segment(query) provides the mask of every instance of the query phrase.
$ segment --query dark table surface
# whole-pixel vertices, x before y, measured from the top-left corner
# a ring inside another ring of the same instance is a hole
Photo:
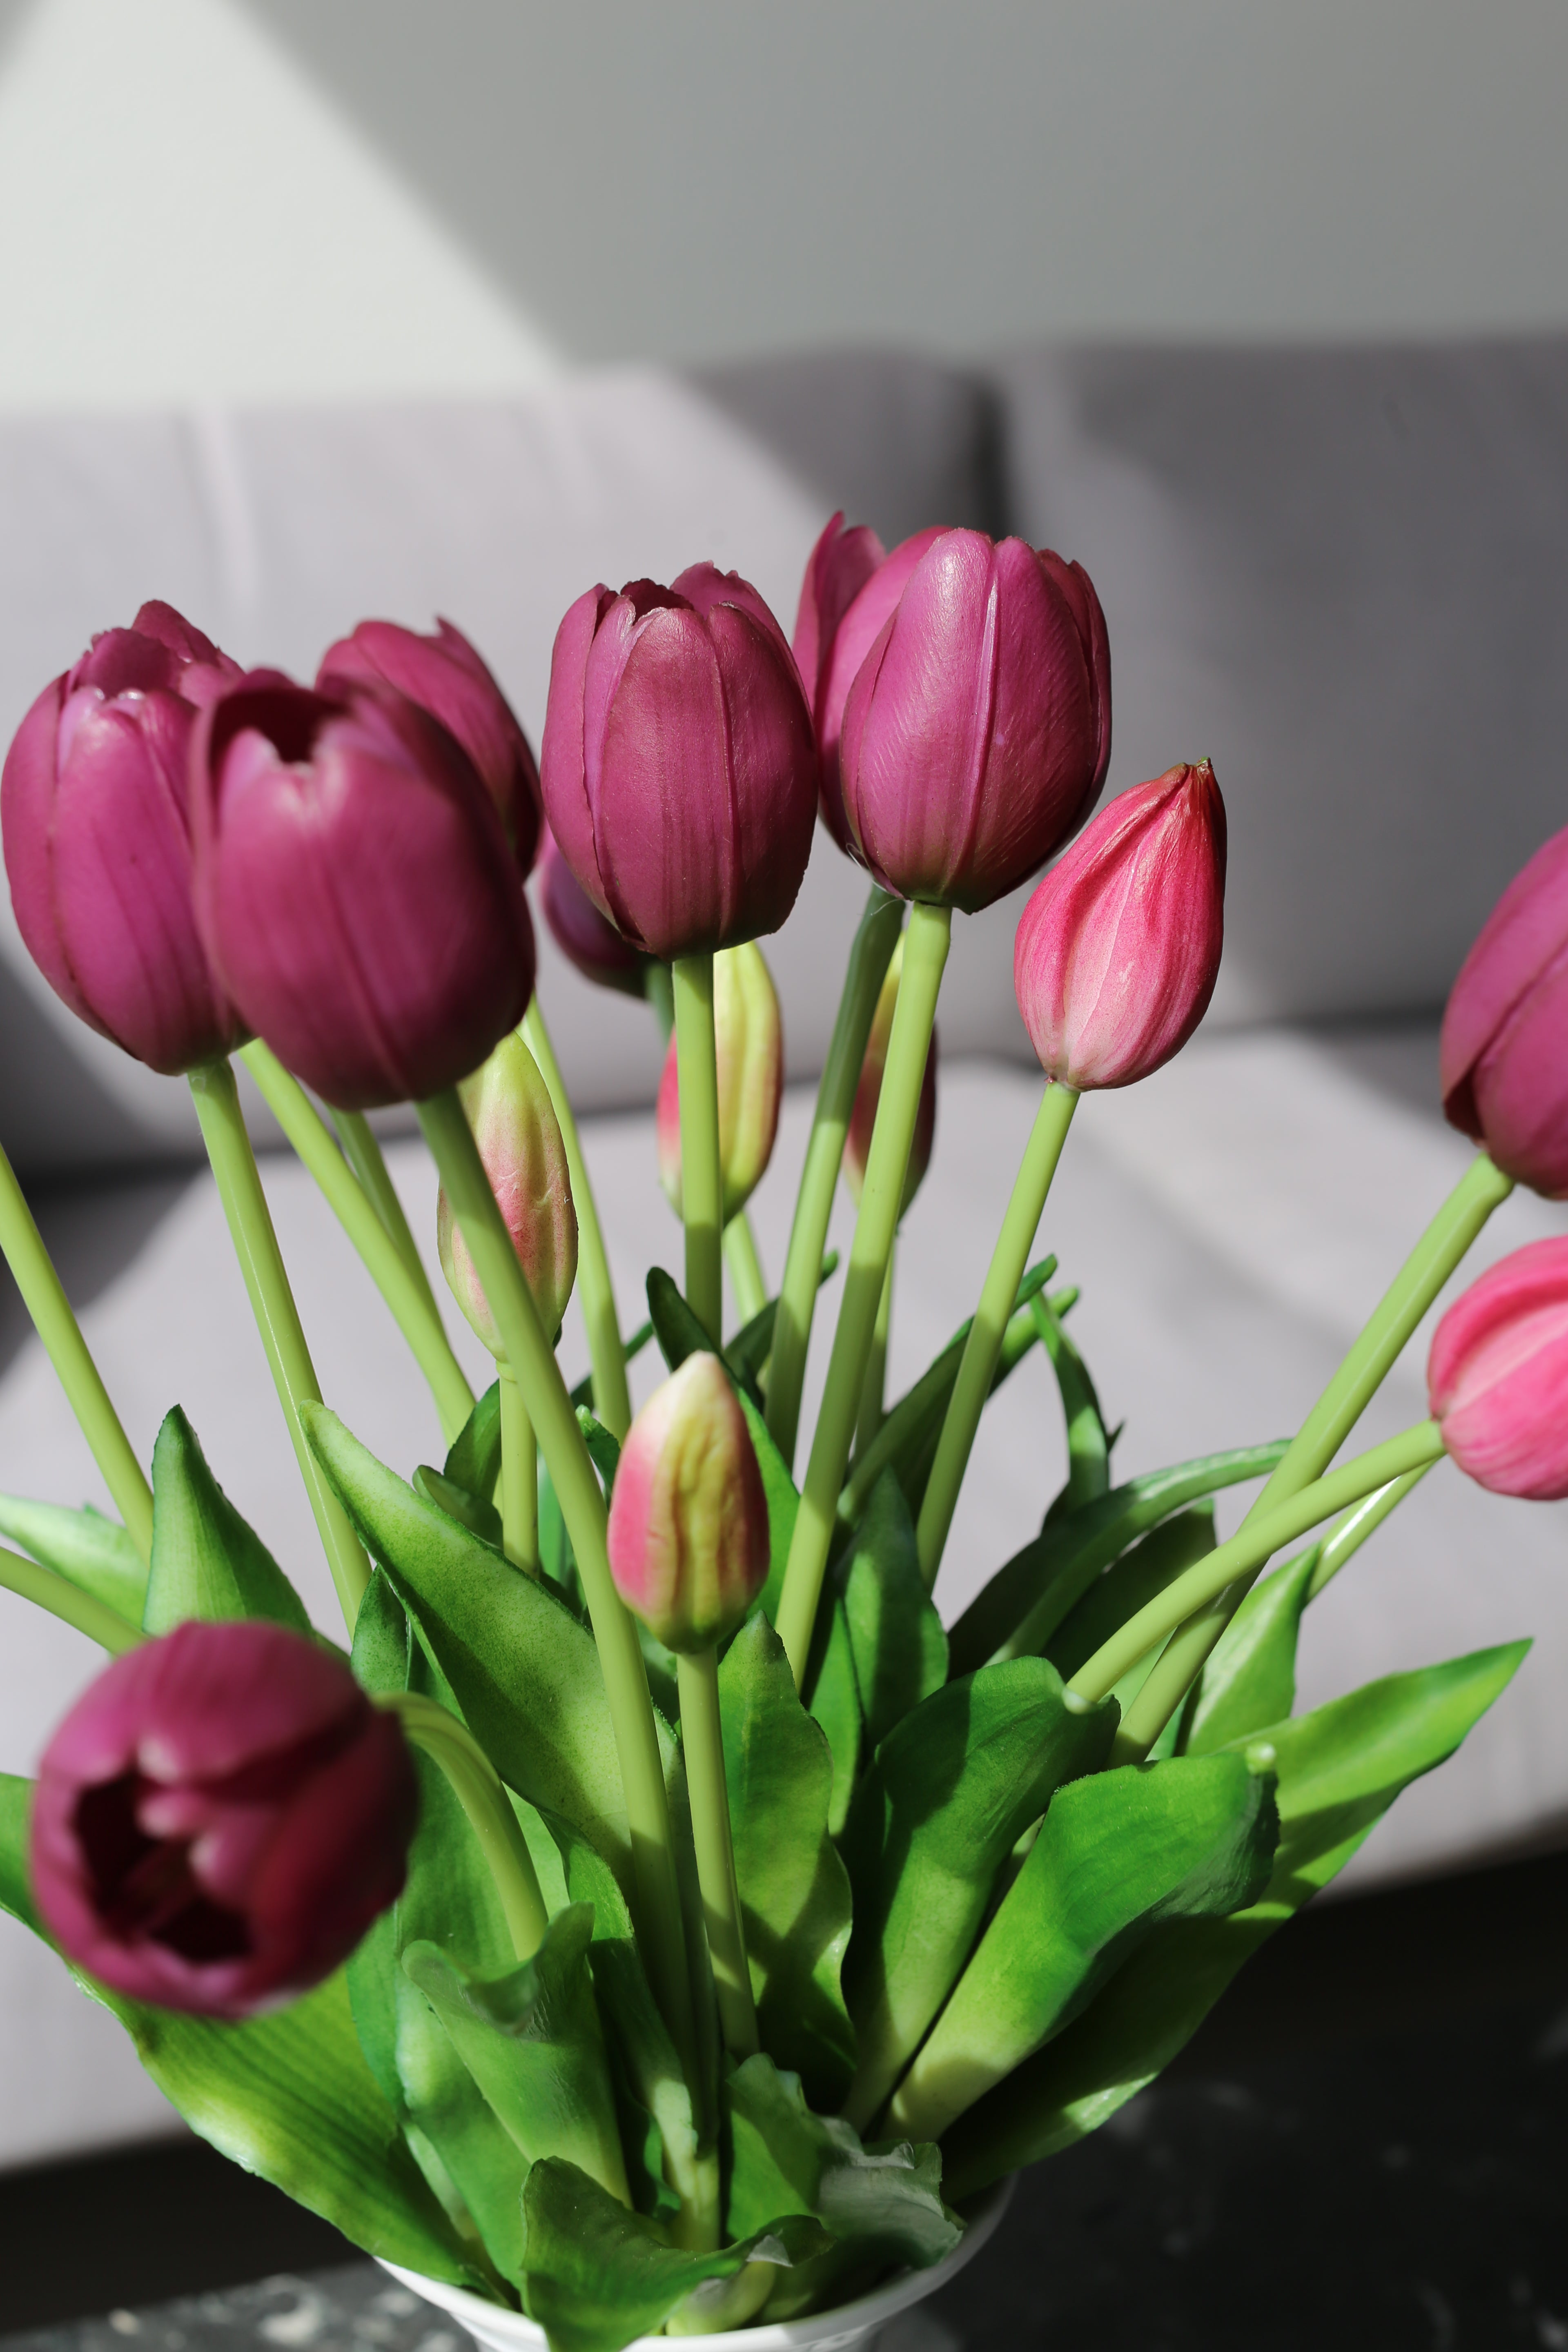
[[[884,2352],[997,2352],[1069,2346],[1104,2352],[1456,2352],[1518,2346],[1568,2352],[1568,1856],[1553,1856],[1310,1910],[1255,1960],[1173,2069],[1090,2141],[1025,2176],[997,2238],[969,2271],[884,2337]],[[8,2352],[467,2352],[467,2341],[446,2316],[415,2301],[327,2227],[196,2144],[173,2143],[0,2179],[0,2328]]]

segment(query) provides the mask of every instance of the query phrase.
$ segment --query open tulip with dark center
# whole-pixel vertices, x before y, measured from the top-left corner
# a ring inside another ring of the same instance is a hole
[[[1447,1002],[1440,1042],[1440,1077],[1445,1113],[1454,1125],[1483,1145],[1500,1170],[1552,1200],[1568,1195],[1568,828],[1546,842],[1506,889],[1468,956]]]
[[[40,1913],[66,1955],[91,1976],[137,2000],[219,2019],[243,2019],[301,1993],[336,1969],[402,1887],[417,1806],[416,1779],[400,1725],[368,1701],[343,1664],[300,1634],[267,1622],[188,1623],[120,1657],[99,1676],[53,1735],[40,1765],[31,1825],[31,1883]]]

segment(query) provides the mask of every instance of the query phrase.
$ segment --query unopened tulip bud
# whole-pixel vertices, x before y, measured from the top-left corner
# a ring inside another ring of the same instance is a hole
[[[1552,1200],[1568,1198],[1568,881],[1567,828],[1547,842],[1506,889],[1465,961],[1446,1008],[1440,1044],[1440,1079],[1445,1114],[1455,1126],[1481,1143],[1503,1172]]]
[[[336,1969],[401,1889],[418,1804],[416,1774],[398,1721],[372,1705],[337,1657],[295,1633],[263,1622],[191,1622],[119,1657],[97,1678],[54,1734],[41,1762],[31,1822],[31,1881],[39,1911],[63,1952],[87,1973],[138,2000],[220,2019],[240,2020],[301,1993]]]
[[[1015,991],[1032,1044],[1047,1076],[1077,1091],[1127,1086],[1151,1074],[1173,1055],[1195,1030],[1211,999],[1221,956],[1226,836],[1224,805],[1210,762],[1178,766],[1117,798],[1100,813],[1037,887],[1019,921],[1015,948]]]
[[[549,826],[589,900],[640,950],[668,961],[748,940],[779,929],[793,908],[810,853],[816,800],[816,763],[811,722],[793,656],[773,615],[748,582],[700,563],[666,588],[647,581],[589,591],[567,612],[555,638],[542,756],[542,788]]]
[[[537,767],[525,734],[489,669],[466,635],[443,617],[433,635],[423,635],[391,622],[368,619],[328,649],[318,668],[317,688],[329,691],[333,677],[389,686],[426,710],[448,730],[468,756],[499,812],[523,871],[534,864],[542,827],[542,803]]]
[[[708,1649],[740,1625],[769,1574],[769,1535],[766,1499],[752,1441],[731,1381],[715,1355],[692,1354],[656,1391],[634,1420],[620,1454],[608,1523],[608,1555],[616,1587],[629,1608],[667,1648],[689,1654]]]
[[[457,740],[414,703],[389,689],[335,680],[331,693],[309,692],[271,673],[254,673],[201,717],[192,744],[197,912],[212,965],[245,1021],[298,1076],[335,1108],[353,1110],[434,1096],[472,1072],[524,1013],[533,984],[533,939],[522,879],[495,805]]]
[[[902,942],[900,938],[890,961],[877,1003],[847,1134],[843,1164],[846,1181],[857,1206],[861,1198],[897,1000],[901,968]],[[934,1139],[938,1043],[934,1029],[928,1052],[899,1216],[906,1214],[929,1168]]]
[[[79,662],[43,691],[25,718],[5,760],[0,796],[5,856],[18,927],[37,965],[63,1002],[90,1026],[157,1071],[173,1075],[216,1057],[244,1038],[243,1024],[212,972],[195,923],[187,774],[189,745],[199,709],[240,675],[237,666],[168,605],[149,603],[129,628],[102,633]]]
[[[1522,1247],[1487,1271],[1444,1315],[1434,1337],[1427,1367],[1430,1408],[1449,1454],[1470,1477],[1492,1491],[1526,1499],[1554,1500],[1568,1496],[1568,1238],[1552,1238]]]
[[[767,1169],[775,1142],[784,1082],[784,1047],[779,1001],[760,948],[750,942],[739,948],[721,951],[714,958],[713,988],[722,1213],[726,1223],[742,1208]],[[681,1145],[677,1038],[670,1035],[657,1104],[656,1127],[658,1171],[662,1185],[678,1216],[682,1213]]]
[[[578,1233],[563,1140],[547,1086],[522,1038],[513,1033],[503,1039],[478,1073],[459,1086],[459,1093],[485,1168],[546,1336],[558,1334],[577,1272]],[[443,1187],[437,1198],[437,1240],[440,1262],[454,1296],[479,1339],[498,1358],[504,1354],[503,1343]]]
[[[896,549],[865,581],[819,651],[814,709],[821,756],[824,812],[830,827],[880,883],[907,898],[976,911],[1017,887],[1068,838],[1097,800],[1110,760],[1110,701],[1108,640],[1100,603],[1082,567],[1013,538],[996,543],[974,530],[925,531]],[[826,565],[830,585],[839,588],[839,567],[863,560],[864,550]]]
[[[595,906],[582,888],[546,827],[538,866],[538,884],[544,919],[556,943],[579,972],[590,982],[640,998],[645,994],[645,975],[653,960],[641,954]]]

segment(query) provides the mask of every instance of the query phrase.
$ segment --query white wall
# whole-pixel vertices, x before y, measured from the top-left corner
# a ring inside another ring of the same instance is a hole
[[[868,338],[966,352],[1056,335],[1354,336],[1568,325],[1568,143],[1560,133],[1568,72],[1568,7],[1549,0],[601,0],[591,10],[549,0],[0,0],[1,406],[505,389],[564,362],[638,356],[682,360]]]

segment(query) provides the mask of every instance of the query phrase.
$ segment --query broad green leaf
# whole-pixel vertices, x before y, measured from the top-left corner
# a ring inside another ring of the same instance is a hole
[[[913,1523],[896,1476],[885,1471],[857,1528],[839,1570],[844,1611],[868,1743],[872,1751],[910,1710],[944,1684],[947,1671],[947,1639],[920,1571]]]
[[[1188,1755],[1204,1755],[1289,1716],[1295,1701],[1295,1659],[1300,1625],[1320,1551],[1314,1545],[1257,1585],[1246,1596],[1205,1666],[1194,1699],[1184,1712],[1182,1747]]]
[[[1205,1503],[1180,1511],[1162,1523],[1098,1576],[1047,1643],[1045,1654],[1068,1682],[1116,1630],[1178,1576],[1216,1547],[1213,1506]]]
[[[647,1294],[655,1333],[668,1369],[672,1372],[694,1352],[718,1352],[736,1387],[760,1412],[763,1402],[753,1374],[716,1349],[712,1339],[689,1305],[672,1277],[662,1268],[653,1267],[647,1277]]]
[[[1061,1400],[1068,1443],[1068,1478],[1058,1503],[1065,1516],[1104,1496],[1110,1486],[1110,1438],[1092,1380],[1079,1352],[1050,1303],[1038,1293],[1030,1304],[1033,1320],[1054,1370]]]
[[[730,2076],[724,2095],[733,2152],[726,2222],[731,2235],[744,2236],[786,2212],[816,2216],[836,2239],[888,2262],[925,2268],[951,2252],[962,2231],[942,2204],[940,2155],[934,2145],[904,2143],[866,2149],[852,2126],[840,2116],[822,2116],[809,2110],[798,2076],[779,2071],[763,2053],[747,2061]]]
[[[1096,1578],[1136,1539],[1184,1506],[1237,1483],[1268,1475],[1282,1456],[1288,1441],[1205,1456],[1136,1477],[1067,1517],[1052,1521],[994,1575],[950,1632],[951,1670],[956,1676],[986,1663],[1041,1652]]]
[[[815,2105],[837,2106],[855,2069],[855,2039],[839,1984],[851,1916],[849,1883],[827,1830],[834,1768],[824,1734],[801,1705],[782,1644],[764,1617],[753,1616],[736,1636],[718,1670],[727,1790],[748,1963],[763,2042],[777,2061],[801,2074]]]
[[[153,1535],[142,1622],[148,1633],[163,1633],[185,1620],[213,1622],[240,1618],[268,1619],[308,1636],[311,1630],[303,1604],[267,1549],[217,1486],[183,1410],[176,1406],[165,1416],[155,1444],[153,1467]]]
[[[713,2252],[689,2252],[674,2247],[662,2225],[619,2204],[577,2167],[556,2158],[535,2164],[523,2192],[528,2250],[526,2295],[529,2313],[546,2332],[552,2352],[616,2352],[642,2335],[657,2332],[689,2294],[706,2282],[731,2280],[750,2260],[790,2263],[823,2251],[829,2241],[819,2224],[799,2216],[784,2217],[766,2230]]]
[[[631,1857],[619,1762],[593,1635],[544,1582],[524,1576],[384,1467],[324,1406],[306,1405],[303,1416],[313,1448],[366,1546],[423,1629],[479,1740],[508,1784],[536,1805],[562,1813],[585,1832],[629,1885]]]
[[[16,1543],[30,1558],[51,1569],[121,1614],[132,1626],[142,1624],[148,1572],[125,1528],[89,1505],[79,1510],[15,1497],[0,1496],[0,1535]]]
[[[416,1468],[412,1483],[416,1494],[449,1516],[497,1552],[503,1552],[503,1532],[500,1514],[489,1499],[471,1493],[426,1464]]]
[[[903,1718],[887,1738],[856,1795],[842,1844],[854,1892],[854,1931],[844,1971],[845,1994],[860,2042],[859,2069],[845,2112],[859,2126],[873,2119],[961,1972],[999,1873],[1022,1832],[1044,1812],[1060,1784],[1100,1769],[1109,1750],[1118,1716],[1113,1702],[1089,1706],[1066,1696],[1060,1676],[1044,1659],[1025,1658],[986,1669],[939,1690]]]
[[[826,1609],[819,1607],[816,1633],[807,1669],[808,1710],[827,1740],[833,1776],[826,1823],[831,1836],[837,1839],[843,1832],[858,1780],[865,1740],[865,1727],[848,1623],[842,1598],[828,1591]]]
[[[501,1442],[499,1381],[492,1382],[476,1402],[463,1428],[447,1454],[443,1475],[469,1495],[484,1501],[492,1501],[500,1473]]]
[[[1345,1865],[1405,1785],[1445,1760],[1506,1686],[1530,1645],[1517,1643],[1383,1681],[1315,1711],[1289,1727],[1289,1741],[1265,1736],[1273,1751],[1281,1836],[1268,1887],[1250,1908],[1219,1920],[1169,1922],[1159,1928],[1073,2024],[967,2112],[943,2138],[947,2194],[966,2199],[1009,2171],[1058,2151],[1093,2131],[1158,2074],[1184,2046],[1245,1961]]]
[[[620,1452],[619,1441],[587,1408],[580,1407],[576,1411],[576,1418],[592,1461],[600,1479],[607,1502],[611,1496]]]
[[[1244,1758],[1233,1754],[1100,1771],[1058,1792],[1037,1838],[890,2105],[892,2126],[933,2137],[1071,2021],[1137,1945],[1165,1918],[1223,1916],[1256,1900],[1267,1883],[1279,1832],[1271,1781],[1252,1772]]]
[[[529,2162],[557,2155],[578,2164],[615,2197],[628,2195],[608,2064],[587,1969],[587,1951],[594,1929],[593,1907],[574,1904],[550,1920],[542,1944],[531,1957],[495,1975],[483,1975],[429,1940],[412,1941],[401,1954],[404,1971],[430,2004],[492,2110]]]
[[[547,1465],[541,1456],[538,1467],[538,1536],[542,1570],[582,1622],[587,1623],[586,1604],[574,1551]]]
[[[0,1906],[37,1935],[47,1940],[32,1902],[27,1859],[29,1822],[33,1783],[24,1777],[0,1773]]]

